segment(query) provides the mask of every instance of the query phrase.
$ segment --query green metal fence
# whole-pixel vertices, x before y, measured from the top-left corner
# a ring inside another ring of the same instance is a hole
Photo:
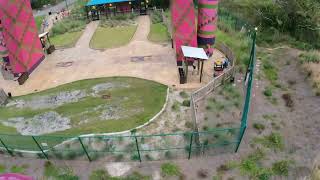
[[[245,91],[246,95],[242,115],[240,128],[218,128],[209,131],[199,132],[196,128],[194,131],[173,133],[169,134],[162,134],[142,135],[134,132],[127,135],[92,135],[73,137],[75,136],[29,136],[0,134],[0,153],[15,156],[38,158],[57,159],[80,159],[92,161],[99,159],[103,159],[109,161],[142,161],[159,160],[183,158],[183,159],[201,156],[212,155],[228,152],[237,152],[247,127],[247,121],[250,107],[251,93],[253,81],[255,58],[256,60],[256,31],[251,28],[248,34],[252,39],[252,44],[251,48],[250,59],[246,76]],[[232,20],[235,30],[239,30],[243,29],[244,24]],[[224,18],[224,15],[220,20]]]

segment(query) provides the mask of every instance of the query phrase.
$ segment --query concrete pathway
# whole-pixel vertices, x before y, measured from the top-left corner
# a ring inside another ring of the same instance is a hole
[[[178,88],[198,88],[202,86],[211,79],[210,72],[212,66],[212,62],[207,62],[205,68],[206,71],[202,85],[199,82],[199,76],[194,75],[190,75],[188,84],[180,85],[178,75],[175,57],[175,53],[170,44],[165,45],[152,43],[146,39],[150,29],[150,20],[148,16],[140,16],[137,21],[139,25],[135,34],[131,42],[123,47],[108,49],[104,51],[94,50],[89,48],[89,44],[92,36],[98,26],[98,22],[91,22],[86,28],[82,36],[79,40],[74,48],[58,50],[52,54],[47,56],[46,58],[30,76],[27,82],[20,87],[17,82],[4,80],[0,76],[0,88],[2,88],[7,92],[11,92],[14,96],[26,94],[47,89],[78,80],[103,77],[122,76],[128,76],[141,78],[155,81]],[[148,56],[142,61],[131,61],[133,56]],[[72,66],[66,67],[58,67],[57,63],[73,62]],[[216,51],[213,58],[218,58],[224,55]]]

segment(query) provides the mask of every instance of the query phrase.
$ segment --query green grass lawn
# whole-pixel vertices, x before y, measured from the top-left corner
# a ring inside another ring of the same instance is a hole
[[[150,32],[148,36],[148,39],[153,42],[165,42],[169,41],[169,34],[166,26],[162,23],[158,23],[154,24],[151,24],[151,27]]]
[[[137,26],[133,25],[130,26],[112,27],[98,27],[98,28],[95,33],[91,40],[90,45],[91,48],[98,49],[102,49],[119,47],[125,45],[130,42],[136,30]]]
[[[81,36],[83,32],[84,31],[77,31],[75,32],[68,32],[60,35],[56,35],[51,37],[50,38],[51,43],[57,47],[61,47],[65,48],[69,47],[73,47]]]
[[[42,22],[45,17],[46,16],[39,16],[35,17],[35,20],[38,31],[40,31]]]
[[[58,112],[61,116],[70,118],[72,128],[67,130],[48,134],[49,135],[65,137],[63,138],[37,137],[40,142],[49,139],[49,143],[55,144],[64,140],[71,136],[75,136],[83,134],[117,132],[134,128],[145,123],[161,110],[166,98],[166,86],[155,82],[136,78],[122,77],[113,77],[111,78],[103,78],[77,81],[72,83],[59,86],[55,88],[23,96],[14,97],[15,100],[29,100],[41,96],[55,95],[59,92],[78,90],[84,91],[88,94],[93,93],[92,87],[98,84],[107,83],[120,83],[128,85],[128,87],[122,88],[117,88],[106,90],[99,92],[98,96],[87,96],[81,99],[77,102],[63,104],[57,107],[42,109],[36,109],[9,107],[0,107],[0,131],[1,131],[0,138],[11,148],[27,149],[32,150],[37,150],[36,145],[29,136],[15,136],[15,134],[19,134],[14,127],[9,127],[2,124],[1,121],[11,118],[20,117],[30,118],[39,114],[50,111]],[[93,110],[95,108],[102,105],[109,105],[121,107],[121,111],[116,112],[124,116],[118,119],[110,119],[104,120],[99,117],[105,109]],[[111,95],[111,99],[104,99],[100,97],[105,94]],[[78,122],[86,118],[88,121],[82,124]],[[136,109],[142,109],[142,111],[136,111]],[[12,134],[10,135],[1,135],[3,134]]]

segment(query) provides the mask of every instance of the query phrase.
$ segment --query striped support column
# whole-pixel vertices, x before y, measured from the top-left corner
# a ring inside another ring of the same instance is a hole
[[[3,33],[6,44],[8,51],[10,64],[12,68],[13,73],[24,73],[26,72],[31,73],[39,64],[44,58],[44,56],[37,29],[35,21],[33,15],[30,0],[0,0],[0,19],[2,23],[3,27]]]
[[[177,58],[177,65],[180,66],[184,60],[184,59],[181,48],[182,45],[188,46],[197,47],[197,40],[196,23],[196,19],[193,0],[175,0],[171,1],[172,22],[173,28],[173,40]]]
[[[200,47],[204,48],[209,56],[211,57],[213,52],[213,46],[215,42],[215,32],[217,28],[218,8],[218,0],[198,0],[198,36],[197,34],[198,47]]]
[[[3,34],[2,30],[3,32],[3,28],[1,22],[0,23],[0,61],[1,61],[3,57],[7,57],[8,55],[8,51],[6,47],[4,38]]]

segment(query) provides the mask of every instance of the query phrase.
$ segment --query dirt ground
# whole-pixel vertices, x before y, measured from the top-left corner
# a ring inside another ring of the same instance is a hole
[[[232,161],[238,162],[254,150],[254,146],[252,146],[252,140],[256,137],[260,137],[271,132],[278,132],[283,136],[285,147],[282,152],[267,151],[267,159],[262,163],[268,165],[277,160],[286,159],[294,160],[290,167],[288,177],[275,177],[272,179],[302,179],[310,174],[315,159],[320,150],[320,111],[319,107],[320,101],[320,97],[315,96],[310,85],[306,79],[306,73],[302,69],[298,63],[298,59],[299,51],[287,48],[278,50],[262,50],[277,54],[277,64],[279,68],[279,81],[283,88],[275,89],[272,95],[277,99],[278,105],[272,104],[263,94],[263,89],[270,83],[263,78],[259,79],[261,72],[261,62],[258,58],[251,110],[248,128],[238,153],[232,153],[222,154],[200,158],[194,157],[190,160],[171,160],[179,166],[185,178],[189,180],[204,179],[210,179],[217,174],[217,168],[222,165]],[[112,164],[105,161],[90,162],[86,161],[55,161],[53,162],[59,166],[70,166],[81,179],[87,179],[91,171],[95,169],[106,168],[107,164]],[[36,160],[20,158],[12,158],[1,154],[0,164],[10,166],[17,164],[29,164],[29,168],[26,173],[38,177],[42,177],[44,160]],[[130,166],[129,172],[138,171],[146,175],[150,175],[155,179],[159,179],[160,167],[163,161],[123,163]],[[238,169],[227,171],[223,174],[223,179],[249,179],[249,177],[241,175]],[[292,108],[288,108],[282,98],[282,94],[290,92],[294,105]],[[263,123],[266,127],[264,131],[260,132],[253,128],[253,124],[257,122]],[[209,173],[206,178],[199,177],[198,173],[201,168]],[[150,126],[161,129],[161,118],[155,124]],[[272,115],[274,118],[273,122],[264,118],[264,115]],[[184,127],[179,123],[175,125],[171,128]],[[168,111],[166,117],[174,115]],[[179,96],[174,91],[172,96]],[[189,111],[186,109],[181,109],[181,111]],[[149,130],[145,132],[153,133]]]

